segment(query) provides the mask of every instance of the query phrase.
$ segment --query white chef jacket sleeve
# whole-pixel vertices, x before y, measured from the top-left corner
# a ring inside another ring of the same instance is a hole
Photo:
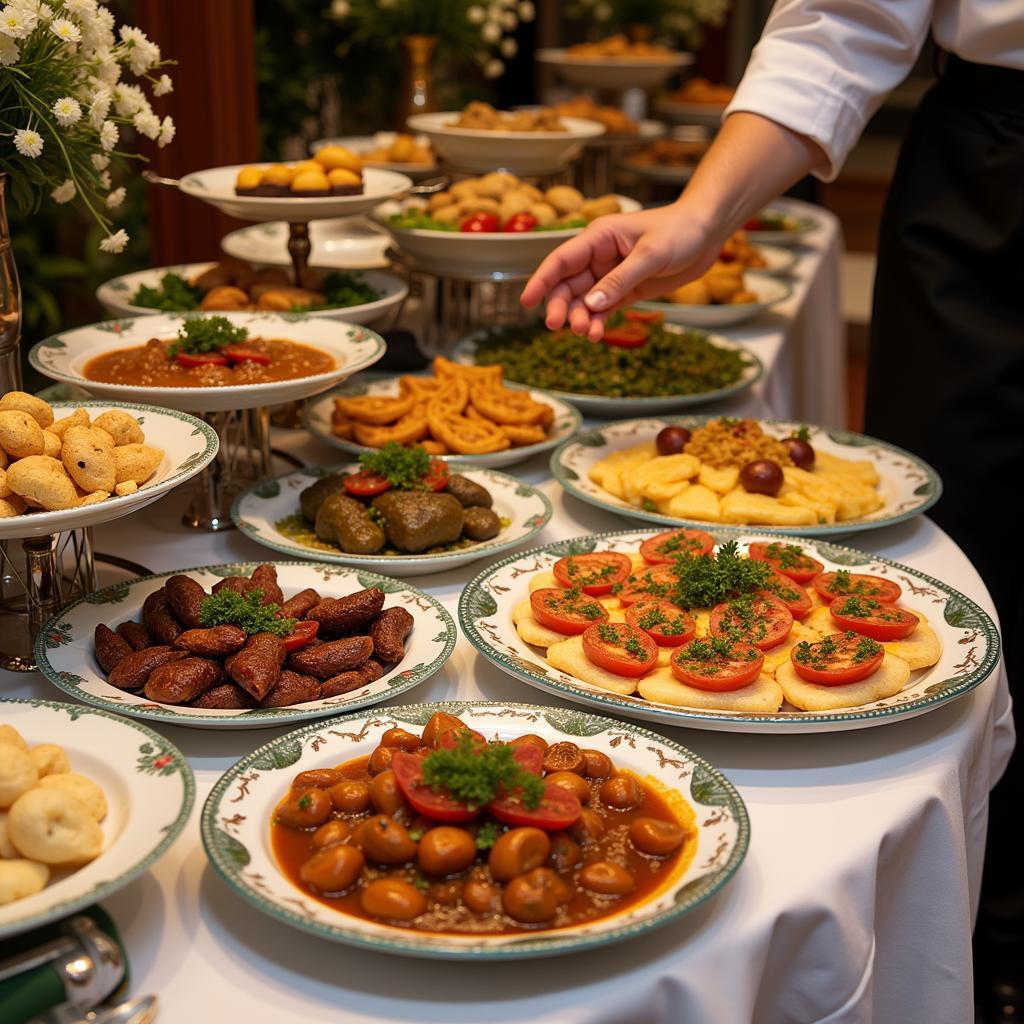
[[[833,181],[868,120],[886,96],[910,71],[924,42],[932,14],[931,0],[777,0],[735,95],[723,116],[740,111],[757,113],[817,142],[828,157],[828,168],[815,173],[825,181]]]

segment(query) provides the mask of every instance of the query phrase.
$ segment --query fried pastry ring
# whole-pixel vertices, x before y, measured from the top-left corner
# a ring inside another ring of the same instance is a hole
[[[369,395],[350,397],[336,397],[335,402],[336,411],[346,417],[359,423],[374,425],[386,425],[402,418],[411,412],[418,399],[413,393],[396,397],[386,397]]]
[[[542,443],[546,438],[546,432],[542,426],[534,424],[521,425],[511,424],[500,424],[499,427],[514,447]]]
[[[472,382],[481,382],[500,387],[503,379],[503,370],[500,365],[474,366],[457,363],[439,355],[433,360],[433,369],[437,378],[444,380],[455,378],[460,378]]]
[[[470,387],[470,396],[473,406],[483,415],[496,423],[521,426],[539,423],[543,418],[548,407],[541,403],[534,401],[526,391],[517,391],[502,387],[492,387],[485,384],[475,383]]]
[[[497,425],[450,412],[443,406],[431,401],[427,407],[427,420],[430,431],[434,438],[447,446],[454,453],[472,455],[486,454],[506,449],[511,443],[508,438]]]
[[[428,422],[425,406],[417,406],[409,413],[390,426],[375,426],[355,422],[352,427],[355,440],[366,447],[380,448],[392,442],[404,445],[420,441],[428,435]]]

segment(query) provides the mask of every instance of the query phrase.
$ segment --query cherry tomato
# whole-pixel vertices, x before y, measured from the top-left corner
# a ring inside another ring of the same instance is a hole
[[[838,597],[830,603],[830,612],[839,629],[854,631],[875,640],[888,642],[902,639],[908,636],[917,628],[919,620],[911,612],[888,603],[861,597]]]
[[[748,231],[760,231],[766,229],[766,223],[760,216],[753,216],[746,221],[743,226],[743,230]]]
[[[608,612],[598,601],[579,592],[557,588],[542,588],[531,592],[530,597],[531,610],[534,616],[541,625],[565,635],[577,635],[583,633],[585,629],[597,622],[604,622],[608,620]]]
[[[526,807],[518,795],[510,794],[491,801],[487,807],[488,812],[499,821],[514,827],[531,826],[553,832],[565,829],[572,825],[579,819],[582,809],[579,799],[568,789],[555,783],[547,782],[540,805],[533,809]]]
[[[831,602],[837,597],[845,597],[854,596],[866,598],[883,603],[894,603],[900,598],[902,590],[899,585],[887,579],[872,575],[851,573],[842,571],[821,573],[813,579],[813,587],[825,602]]]
[[[627,308],[624,312],[625,319],[630,322],[651,325],[660,324],[664,322],[665,318],[664,312],[650,310]]]
[[[225,356],[233,363],[248,361],[254,362],[263,365],[269,365],[271,361],[269,354],[248,347],[234,345],[236,346],[227,346],[221,349],[222,354]]]
[[[603,339],[606,344],[613,347],[632,348],[637,348],[645,344],[651,331],[647,325],[636,323],[628,323],[616,327],[607,329],[604,334]]]
[[[884,658],[885,651],[880,645],[868,638],[851,632],[833,634],[815,643],[800,642],[791,650],[791,661],[796,674],[808,682],[828,686],[844,685],[865,679],[876,671]]]
[[[712,610],[710,618],[710,631],[712,636],[728,638],[751,644],[760,650],[768,650],[783,642],[792,630],[793,615],[784,603],[769,595],[753,595],[719,604]]]
[[[392,484],[385,476],[368,470],[361,470],[344,478],[344,489],[350,494],[356,497],[372,497],[392,489]]]
[[[175,361],[184,367],[191,368],[208,365],[228,366],[228,360],[225,356],[219,353],[198,353],[196,354],[179,351],[175,356]]]
[[[629,576],[617,594],[621,603],[627,606],[644,599],[668,599],[678,581],[675,565],[662,563],[635,573]]]
[[[316,636],[320,622],[311,620],[302,620],[297,622],[291,634],[283,638],[283,643],[286,651],[290,653],[308,645]]]
[[[661,533],[642,542],[639,553],[648,564],[658,564],[673,563],[675,558],[679,554],[699,555],[710,554],[714,546],[714,538],[708,533],[700,529],[682,528]]]
[[[502,230],[506,232],[517,233],[532,231],[536,228],[539,222],[535,216],[527,212],[523,211],[515,214],[506,221]]]
[[[490,212],[480,211],[469,216],[460,223],[460,231],[474,233],[485,233],[498,232],[500,228],[500,221],[496,214]]]
[[[391,762],[391,769],[395,774],[396,783],[409,803],[417,813],[437,821],[452,823],[469,821],[478,816],[481,810],[454,798],[444,791],[435,791],[424,784],[422,766],[423,756],[395,749]]]
[[[644,631],[661,647],[677,647],[690,641],[695,636],[695,621],[692,615],[665,601],[649,600],[635,603],[626,609],[626,620],[628,624]]]
[[[764,655],[750,644],[709,639],[693,640],[672,655],[670,665],[673,673],[680,682],[704,690],[719,692],[740,689],[754,681],[759,675],[764,662]]]
[[[567,589],[577,589],[588,595],[597,596],[611,592],[613,586],[626,580],[632,569],[632,563],[629,557],[620,553],[607,551],[566,556],[558,560],[552,570],[557,582]]]
[[[773,570],[773,577],[765,588],[757,593],[775,598],[785,604],[792,614],[794,619],[799,620],[805,619],[812,609],[811,597],[805,589],[797,584],[790,578],[781,574],[778,570]]]
[[[756,542],[749,545],[748,554],[750,558],[768,563],[778,572],[801,584],[807,583],[824,570],[823,563],[805,554],[800,546],[779,542]]]
[[[657,663],[658,649],[653,639],[642,630],[624,623],[608,623],[590,626],[583,634],[583,649],[589,660],[598,667],[618,675],[635,678],[643,675]]]

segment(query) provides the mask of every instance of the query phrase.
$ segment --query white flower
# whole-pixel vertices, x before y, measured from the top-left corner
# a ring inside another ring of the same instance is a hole
[[[483,73],[486,78],[492,79],[500,77],[505,72],[505,65],[501,60],[495,59],[491,59],[485,65],[483,69]]]
[[[95,51],[93,58],[97,63],[96,76],[99,80],[108,86],[113,86],[119,81],[121,74],[121,67],[113,53],[109,48],[100,48]]]
[[[65,96],[57,100],[53,105],[52,110],[60,126],[67,127],[79,121],[82,116],[81,106],[77,100],[71,97]]]
[[[137,86],[122,83],[117,86],[113,93],[114,108],[120,117],[131,117],[139,112],[149,110],[149,103],[141,89]]]
[[[109,112],[112,100],[112,93],[107,87],[100,87],[94,94],[89,110],[89,118],[91,126],[98,131],[102,128],[103,123],[106,119]]]
[[[95,153],[90,156],[92,164],[97,171],[105,170],[110,164],[110,158],[103,154],[99,153]]]
[[[65,18],[54,18],[50,25],[50,29],[53,34],[63,41],[69,43],[76,43],[80,41],[81,37],[81,31],[77,25]]]
[[[467,9],[466,16],[468,21],[472,24],[482,24],[486,18],[486,11],[482,6],[476,5],[472,5]]]
[[[103,170],[98,176],[98,182],[100,187],[105,190],[109,190],[112,186],[111,176],[109,170]]]
[[[348,0],[332,0],[330,12],[332,17],[339,19],[343,19],[347,17],[350,11],[350,5]]]
[[[143,43],[137,43],[129,48],[129,66],[133,74],[140,76],[160,62],[161,54],[159,47],[154,43],[147,41]]]
[[[20,50],[16,42],[4,34],[0,33],[0,67],[12,65],[17,62],[20,57]]]
[[[75,197],[77,190],[74,181],[70,179],[66,179],[63,183],[52,190],[51,197],[57,204],[63,204],[71,201]]]
[[[17,151],[23,156],[36,159],[43,151],[44,141],[41,135],[33,129],[24,128],[16,131],[14,135],[14,144]]]
[[[519,19],[525,23],[531,22],[535,17],[536,12],[534,3],[529,0],[524,0],[518,4],[517,10]]]
[[[505,12],[501,18],[502,27],[507,31],[514,31],[518,25],[518,19],[513,12]]]
[[[155,140],[160,135],[161,126],[159,117],[150,111],[140,111],[134,115],[133,122],[134,127],[142,134],[148,138]]]
[[[509,38],[505,38],[501,43],[499,48],[502,55],[507,58],[511,58],[515,56],[518,49],[518,45],[515,39]]]
[[[176,128],[171,116],[165,116],[161,124],[160,132],[158,140],[158,146],[162,148],[171,142],[175,136]]]
[[[64,0],[64,7],[70,14],[78,17],[84,20],[95,14],[97,9],[97,4],[96,0]]]
[[[13,8],[17,8],[21,12],[32,16],[33,20],[50,21],[53,16],[53,11],[50,6],[41,0],[12,0],[8,6]]]
[[[124,201],[126,194],[126,188],[122,186],[109,193],[106,200],[107,207],[112,209],[120,206]]]
[[[481,32],[481,36],[486,43],[496,43],[501,38],[502,32],[500,25],[496,22],[492,21],[487,21],[482,27]]]
[[[169,94],[173,91],[173,83],[168,74],[162,74],[159,79],[153,87],[153,94],[158,97]]]
[[[100,129],[100,144],[102,149],[106,152],[113,150],[117,143],[119,138],[119,130],[116,124],[109,120],[105,120]]]
[[[116,232],[102,239],[99,245],[100,250],[107,253],[119,254],[123,252],[129,240],[129,236],[123,228]]]
[[[13,39],[22,39],[30,35],[36,25],[37,15],[33,11],[10,4],[0,12],[0,32]]]

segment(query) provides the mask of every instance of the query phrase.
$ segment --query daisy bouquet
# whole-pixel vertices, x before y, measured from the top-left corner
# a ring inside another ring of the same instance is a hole
[[[115,231],[111,216],[124,201],[125,187],[114,185],[113,172],[141,156],[118,149],[122,131],[129,127],[163,147],[174,138],[175,127],[170,117],[159,118],[142,88],[147,85],[155,97],[171,92],[173,86],[158,46],[136,28],[124,25],[116,29],[113,13],[97,0],[0,0],[0,172],[8,173],[13,201],[22,211],[33,211],[48,197],[53,203],[79,203],[104,230],[100,250],[115,253],[123,251],[129,239],[124,229]]]

